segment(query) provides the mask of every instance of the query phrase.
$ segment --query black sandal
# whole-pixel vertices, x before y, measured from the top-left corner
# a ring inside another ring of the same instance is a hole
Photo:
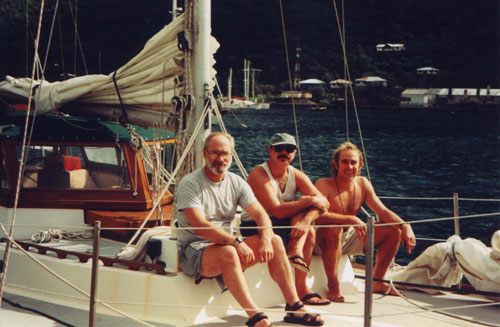
[[[300,317],[296,316],[296,314],[288,311],[297,311],[305,306],[301,301],[297,301],[296,303],[291,306],[287,303],[285,307],[285,311],[287,311],[287,315],[284,317],[284,321],[288,323],[300,324],[308,326],[322,326],[325,322],[321,320],[318,320],[319,314],[314,314],[304,313],[304,315]]]
[[[264,319],[268,319],[268,317],[262,312],[260,312],[256,314],[244,324],[248,325],[246,326],[252,327],[258,322]],[[267,327],[271,327],[274,325],[270,324],[272,325],[268,325]]]

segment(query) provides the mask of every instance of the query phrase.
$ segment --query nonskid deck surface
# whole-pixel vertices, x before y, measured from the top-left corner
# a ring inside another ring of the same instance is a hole
[[[401,298],[392,296],[373,295],[372,327],[415,326],[421,327],[426,326],[485,326],[479,324],[450,317],[434,312],[424,311],[409,304]],[[416,291],[405,291],[406,296],[411,300],[429,309],[441,309],[451,307],[462,307],[459,309],[446,311],[465,318],[486,323],[495,326],[500,320],[500,310],[498,306],[493,306],[478,308],[469,306],[488,302],[483,299],[468,296],[449,294],[431,295]],[[308,306],[309,311],[320,313],[325,321],[325,326],[364,326],[364,293],[350,295],[346,295],[346,303],[333,303],[327,306]],[[88,311],[75,309],[38,301],[24,297],[6,293],[5,298],[12,301],[48,314],[74,326],[88,326]],[[32,312],[13,307],[4,301],[0,313],[0,326],[64,326]],[[246,316],[241,310],[234,310],[234,314],[212,319],[189,326],[198,327],[224,327],[245,326]],[[141,325],[136,322],[120,317],[98,314],[96,318],[96,326],[121,326],[128,327]],[[298,326],[283,322],[284,312],[283,305],[264,309],[274,326]],[[150,323],[151,325],[160,327],[173,326],[168,324]]]
[[[4,298],[11,302],[13,302],[27,308],[34,309],[57,319],[67,324],[75,326],[89,326],[89,312],[87,311],[40,301],[8,293],[4,293]],[[0,313],[0,327],[61,327],[68,326],[31,311],[19,308],[3,301]],[[97,313],[95,320],[95,326],[116,327],[136,327],[141,325],[136,322],[124,317],[113,316]],[[153,323],[149,323],[158,327],[171,327],[172,325]]]

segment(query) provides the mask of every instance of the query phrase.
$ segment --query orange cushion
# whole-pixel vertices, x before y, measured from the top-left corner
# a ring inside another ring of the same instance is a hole
[[[65,169],[66,171],[70,171],[74,170],[81,169],[81,164],[80,157],[74,157],[70,156],[62,155]]]

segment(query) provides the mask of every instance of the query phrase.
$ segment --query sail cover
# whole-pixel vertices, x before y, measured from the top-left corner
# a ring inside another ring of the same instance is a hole
[[[469,238],[462,240],[458,235],[451,236],[447,241],[436,244],[429,247],[417,258],[402,270],[398,271],[388,272],[386,277],[395,281],[410,282],[426,285],[450,287],[459,283],[464,275],[467,279],[476,290],[495,292],[500,293],[500,230],[494,233],[491,240],[492,247],[488,247],[479,240],[473,238]],[[422,289],[428,292],[433,292],[429,289]]]
[[[68,80],[55,82],[39,81],[33,82],[36,86],[34,97],[35,108],[39,114],[61,109],[66,104],[84,104],[83,108],[94,107],[90,110],[98,115],[95,111],[112,107],[115,113],[121,111],[120,100],[115,86],[114,77],[118,86],[120,97],[131,117],[138,115],[150,116],[150,124],[142,117],[140,122],[134,122],[143,125],[158,126],[158,115],[167,112],[172,112],[170,103],[173,96],[183,95],[185,79],[185,53],[178,48],[178,33],[185,29],[185,14],[182,14],[151,38],[145,45],[142,51],[117,71],[107,75],[89,75],[76,77]],[[0,83],[0,92],[28,99],[31,79],[27,78],[16,79],[8,76],[5,82]],[[212,58],[211,81],[215,75],[213,55],[218,47],[217,41],[212,37],[211,54]]]

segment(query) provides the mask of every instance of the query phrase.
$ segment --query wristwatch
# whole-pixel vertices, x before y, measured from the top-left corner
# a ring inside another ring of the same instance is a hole
[[[234,243],[233,244],[234,247],[236,247],[241,243],[243,242],[243,238],[241,236],[237,236],[235,239]]]

